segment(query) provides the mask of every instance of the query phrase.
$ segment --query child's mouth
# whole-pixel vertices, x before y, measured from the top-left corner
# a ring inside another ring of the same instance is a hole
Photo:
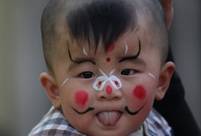
[[[117,111],[103,111],[105,112],[101,112],[97,114],[97,118],[100,122],[102,124],[105,126],[115,126],[116,124],[119,120],[122,114],[121,112]]]

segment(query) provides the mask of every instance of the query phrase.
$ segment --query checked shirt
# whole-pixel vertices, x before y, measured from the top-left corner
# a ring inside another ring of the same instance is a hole
[[[79,132],[72,126],[71,126],[65,118],[63,114],[62,110],[51,107],[51,108],[49,111],[43,118],[39,123],[37,126],[35,126],[29,134],[28,136],[87,136]],[[143,124],[140,130],[134,133],[129,135],[130,136],[173,136],[171,127],[168,124],[165,120],[156,110],[152,109],[152,110],[147,118]]]

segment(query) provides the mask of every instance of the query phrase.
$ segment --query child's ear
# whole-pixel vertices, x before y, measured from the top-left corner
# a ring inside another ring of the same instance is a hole
[[[172,62],[166,62],[163,66],[160,73],[159,80],[157,88],[155,98],[157,99],[155,100],[159,100],[163,99],[168,88],[171,80],[171,78],[175,69],[175,64]]]
[[[41,73],[40,76],[40,81],[46,92],[46,93],[53,104],[55,108],[60,108],[61,106],[60,98],[59,93],[59,91],[55,80],[53,76],[50,74],[43,72],[45,73]]]

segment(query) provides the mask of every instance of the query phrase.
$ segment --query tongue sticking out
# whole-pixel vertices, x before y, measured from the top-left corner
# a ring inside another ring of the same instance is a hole
[[[119,119],[120,119],[121,115],[121,113],[116,111],[112,111],[110,112],[102,112],[98,114],[97,115],[98,120],[104,125],[107,126],[115,126]]]

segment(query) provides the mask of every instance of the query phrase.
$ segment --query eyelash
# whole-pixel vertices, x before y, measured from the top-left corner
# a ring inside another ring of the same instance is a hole
[[[95,75],[93,72],[87,71],[86,72],[82,72],[80,75],[79,73],[79,77],[86,79],[92,78],[96,76]]]
[[[125,69],[121,71],[121,75],[129,76],[135,74],[136,72],[136,70],[130,69]]]

